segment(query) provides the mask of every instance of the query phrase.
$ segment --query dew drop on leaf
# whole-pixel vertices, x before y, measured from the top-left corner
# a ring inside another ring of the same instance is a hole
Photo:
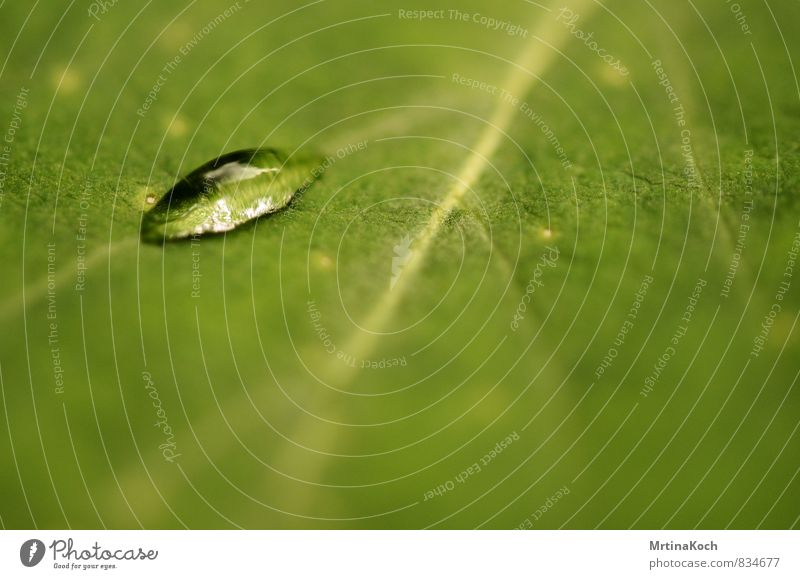
[[[182,178],[144,216],[141,235],[143,240],[156,242],[185,238],[198,235],[228,231],[248,221],[284,208],[296,194],[310,186],[322,173],[323,159],[316,156],[290,156],[276,149],[260,148],[231,152],[204,164]]]

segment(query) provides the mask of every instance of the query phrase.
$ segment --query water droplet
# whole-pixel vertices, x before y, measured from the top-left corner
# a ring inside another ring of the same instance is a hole
[[[333,267],[334,263],[330,256],[322,252],[317,250],[312,253],[312,259],[317,268],[324,270],[329,270]]]
[[[168,134],[172,137],[182,137],[189,131],[189,125],[185,119],[177,114],[172,118],[165,118],[164,122]]]
[[[65,66],[65,67],[54,71],[52,77],[52,81],[57,90],[65,94],[69,94],[73,93],[82,86],[83,82],[82,75],[77,71],[75,67]]]
[[[147,241],[157,241],[179,239],[202,234],[228,231],[243,223],[285,207],[295,194],[310,186],[322,173],[322,157],[289,155],[275,149],[261,148],[233,152],[208,162],[188,174],[163,196],[145,216],[142,227],[142,238]]]

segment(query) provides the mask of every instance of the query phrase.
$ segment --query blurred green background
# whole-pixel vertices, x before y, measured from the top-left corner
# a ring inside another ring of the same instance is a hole
[[[455,5],[386,1],[132,3],[12,2],[0,3],[0,80],[2,285],[0,291],[0,523],[6,528],[476,528],[797,528],[800,512],[798,469],[798,280],[800,95],[796,73],[798,2],[667,1],[461,2]],[[139,243],[141,213],[181,175],[224,152],[259,145],[321,152],[335,159],[323,178],[287,209],[228,234],[162,246]]]

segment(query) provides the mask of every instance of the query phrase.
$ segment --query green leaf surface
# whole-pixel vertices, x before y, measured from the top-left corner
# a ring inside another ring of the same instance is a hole
[[[458,2],[458,9],[417,2],[241,2],[115,3],[93,17],[87,3],[5,3],[0,6],[0,131],[4,132],[0,210],[2,257],[0,365],[0,521],[5,528],[531,528],[796,528],[798,524],[798,372],[800,101],[796,2],[742,3],[747,25],[719,1]],[[279,211],[219,235],[160,245],[140,242],[143,214],[184,175],[227,152],[263,147],[320,152],[328,161],[325,176]],[[418,10],[442,11],[422,20],[412,15]]]

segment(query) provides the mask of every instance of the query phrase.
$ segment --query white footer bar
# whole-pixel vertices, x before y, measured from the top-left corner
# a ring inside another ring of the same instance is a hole
[[[0,532],[0,577],[174,577],[181,573],[223,574],[228,577],[251,576],[280,577],[373,578],[480,577],[561,577],[565,576],[640,577],[800,577],[800,531],[349,531],[30,531]]]

